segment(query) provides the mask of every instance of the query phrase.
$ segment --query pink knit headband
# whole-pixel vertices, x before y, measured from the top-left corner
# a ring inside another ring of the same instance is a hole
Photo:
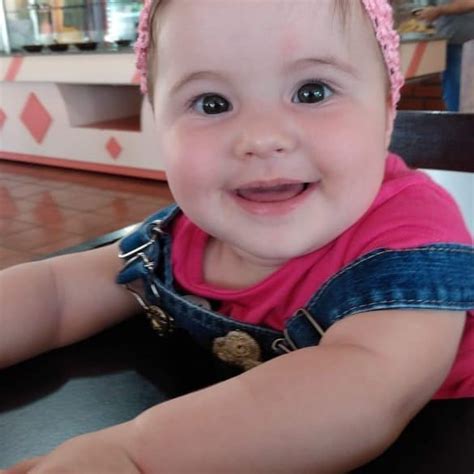
[[[393,26],[393,20],[392,9],[388,0],[361,0],[373,25],[376,37],[381,48],[390,79],[391,87],[391,100],[394,111],[400,97],[400,90],[403,85],[404,81],[400,66],[399,43],[399,36]],[[140,76],[140,86],[143,93],[147,93],[147,52],[150,41],[150,16],[154,0],[144,0],[144,6],[141,13],[138,29],[138,38],[135,44],[136,60],[136,66]]]

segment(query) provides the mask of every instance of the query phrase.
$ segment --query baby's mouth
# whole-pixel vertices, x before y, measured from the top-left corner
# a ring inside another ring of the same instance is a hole
[[[240,198],[254,202],[269,203],[285,201],[296,197],[308,189],[309,183],[295,182],[290,183],[271,184],[251,185],[236,189],[235,192]]]

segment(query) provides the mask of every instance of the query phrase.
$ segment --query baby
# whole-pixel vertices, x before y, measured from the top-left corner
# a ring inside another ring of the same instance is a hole
[[[11,474],[60,472],[101,473],[345,472],[372,460],[394,441],[412,417],[432,398],[474,396],[474,324],[469,310],[474,309],[473,256],[469,234],[451,197],[421,172],[408,169],[400,158],[387,152],[401,83],[398,47],[388,0],[156,0],[144,6],[137,45],[139,70],[154,110],[159,149],[177,205],[159,211],[118,245],[15,267],[1,273],[0,366],[4,367],[47,350],[70,344],[144,310],[154,327],[163,336],[176,327],[184,329],[222,360],[241,368],[243,373],[216,385],[155,406],[129,422],[69,440],[48,455],[23,462],[5,471]]]

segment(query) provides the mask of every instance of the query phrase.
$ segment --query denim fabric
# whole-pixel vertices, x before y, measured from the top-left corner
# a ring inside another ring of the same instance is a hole
[[[166,226],[180,210],[175,206],[170,206],[147,219],[137,230],[122,240],[120,247],[126,263],[116,280],[120,284],[131,284],[140,279],[143,283],[144,298],[148,304],[158,306],[173,318],[174,325],[187,331],[201,344],[210,349],[214,340],[236,330],[242,331],[253,337],[260,345],[263,361],[287,351],[318,344],[322,331],[326,330],[335,322],[349,315],[375,310],[409,308],[430,309],[468,310],[474,308],[474,250],[469,246],[453,244],[438,244],[403,250],[380,249],[363,256],[344,268],[325,283],[312,297],[304,310],[290,316],[283,332],[251,324],[242,323],[200,306],[179,293],[174,283],[171,265],[171,238],[166,232]],[[164,232],[151,243],[147,244],[153,237],[153,222],[158,220]]]

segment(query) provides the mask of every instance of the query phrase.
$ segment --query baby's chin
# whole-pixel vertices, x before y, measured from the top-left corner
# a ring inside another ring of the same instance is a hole
[[[238,241],[228,243],[233,249],[235,253],[248,260],[266,266],[280,267],[290,260],[306,255],[315,251],[324,246],[328,242],[311,241],[299,238],[294,238],[288,239],[282,238],[277,241],[271,242],[267,240],[255,240],[245,239]]]

